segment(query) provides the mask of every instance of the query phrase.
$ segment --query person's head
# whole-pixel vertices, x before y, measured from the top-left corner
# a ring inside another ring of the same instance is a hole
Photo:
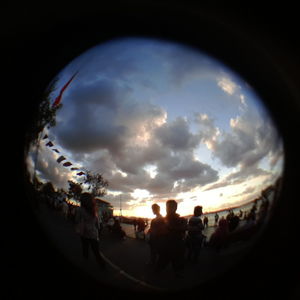
[[[197,216],[198,217],[202,215],[202,206],[196,206],[194,209],[194,216]]]
[[[174,214],[176,212],[177,208],[177,203],[176,201],[171,199],[172,200],[168,200],[166,203],[166,209],[167,215]]]
[[[155,203],[155,204],[152,205],[152,208],[153,214],[157,215],[160,214],[160,206],[159,205]]]
[[[95,200],[93,196],[89,193],[83,193],[82,195],[81,193],[80,200],[81,206],[87,210],[90,214],[94,215],[96,214],[95,205]]]
[[[219,222],[218,227],[219,225],[219,228],[224,230],[227,229],[228,225],[227,221],[223,216]]]

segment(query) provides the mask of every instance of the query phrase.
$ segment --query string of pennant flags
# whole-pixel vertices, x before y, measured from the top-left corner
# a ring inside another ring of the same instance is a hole
[[[52,149],[52,151],[53,151],[60,154],[61,152],[56,148],[52,148],[55,146],[53,142],[49,140],[49,138],[47,134],[43,137],[43,140],[48,139],[48,142],[44,145]],[[56,160],[59,165],[62,161],[68,160],[62,164],[65,167],[69,167],[73,165],[65,156],[61,155]],[[81,171],[76,174],[78,176],[80,176],[87,174],[81,170],[79,167],[73,167],[69,169],[72,171]]]
[[[65,84],[61,89],[58,95],[55,99],[52,105],[52,108],[58,107],[62,99],[63,94],[66,89],[78,73],[80,71],[76,71],[69,80]],[[68,167],[73,166],[73,167],[69,170],[74,171],[80,171],[75,175],[80,176],[85,175],[86,173],[80,170],[82,169],[78,167],[74,167],[73,165],[65,156],[61,155],[60,155],[56,161],[59,165],[62,161],[68,160],[62,164],[64,167]],[[61,152],[56,148],[53,147],[55,146],[53,142],[54,141],[49,140],[49,138],[47,134],[46,133],[42,139],[43,140],[47,140],[47,143],[44,145],[52,149],[52,151],[56,152],[57,154],[61,154]]]
[[[78,73],[80,71],[76,71],[69,80],[65,84],[61,89],[58,95],[54,101],[52,105],[53,108],[58,106],[60,103],[62,99],[63,94],[66,89]],[[55,146],[53,142],[49,140],[49,138],[47,134],[46,133],[42,140],[46,140],[47,138],[48,142],[47,141],[46,146],[52,149],[52,151],[56,152],[56,153],[60,154],[60,151],[56,148],[51,148]],[[62,162],[66,160],[68,160],[62,164],[65,167],[69,167],[73,165],[65,156],[61,155],[56,161],[60,164]],[[81,169],[77,167],[73,167],[72,166],[71,171],[80,171],[75,175],[80,176],[85,175],[86,173],[82,171],[81,170]]]

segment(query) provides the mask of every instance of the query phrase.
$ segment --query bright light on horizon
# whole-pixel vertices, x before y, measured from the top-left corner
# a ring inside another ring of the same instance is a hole
[[[263,175],[256,178],[234,185],[230,185],[205,191],[201,190],[201,188],[195,189],[194,191],[178,193],[175,197],[164,198],[164,200],[154,199],[150,193],[146,190],[137,189],[134,194],[136,196],[135,200],[128,201],[127,204],[133,205],[132,207],[122,211],[124,216],[149,218],[150,219],[154,218],[151,207],[152,204],[156,203],[160,206],[162,215],[166,214],[165,206],[168,199],[174,199],[178,204],[177,213],[183,216],[192,215],[195,206],[199,205],[203,207],[203,212],[207,213],[229,209],[238,206],[242,206],[254,200],[259,197],[261,190],[270,185],[268,184],[262,185],[261,183],[265,177]]]

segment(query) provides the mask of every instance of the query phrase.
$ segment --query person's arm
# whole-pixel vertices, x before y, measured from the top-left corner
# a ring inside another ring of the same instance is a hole
[[[200,218],[200,221],[198,225],[199,230],[201,231],[205,228],[204,227],[202,220]]]
[[[150,225],[148,232],[148,233],[152,233],[151,232],[153,228],[153,222],[154,224],[153,220],[151,220]]]

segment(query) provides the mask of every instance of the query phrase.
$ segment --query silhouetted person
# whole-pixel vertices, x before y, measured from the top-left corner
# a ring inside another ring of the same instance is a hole
[[[202,244],[204,237],[202,233],[204,226],[201,219],[202,211],[202,206],[196,206],[194,209],[194,216],[190,218],[187,228],[188,232],[186,240],[187,245],[188,249],[188,260],[190,260],[193,262],[197,262],[199,254]]]
[[[105,268],[105,263],[99,252],[99,223],[97,214],[96,210],[95,201],[94,197],[88,193],[83,193],[80,198],[81,206],[77,208],[76,216],[75,221],[76,219],[76,232],[80,235],[82,247],[82,251],[84,258],[88,259],[89,251],[90,246],[92,250],[100,267],[103,269]]]
[[[112,232],[112,229],[115,221],[113,217],[110,217],[107,222],[107,225],[106,225],[109,231]]]
[[[234,231],[238,226],[240,221],[240,218],[236,215],[234,215],[229,219],[228,224],[228,228],[230,232]]]
[[[99,228],[98,232],[99,236],[99,239],[103,230],[103,217],[100,213],[98,216]]]
[[[243,217],[243,212],[240,208],[239,214],[239,218],[242,219]]]
[[[61,210],[63,215],[65,219],[68,219],[69,215],[69,207],[66,201],[64,199],[61,205]]]
[[[112,233],[115,238],[120,239],[125,239],[123,238],[127,235],[126,234],[123,230],[120,224],[120,222],[118,218],[115,218],[114,223],[112,227]]]
[[[219,225],[218,224],[219,216],[217,212],[215,215],[215,226]]]
[[[228,225],[228,221],[223,217],[222,217],[219,222],[218,226],[212,235],[211,236],[208,245],[214,248],[219,252],[223,247],[225,247],[228,240],[229,234]]]
[[[135,217],[133,220],[133,223],[132,223],[134,227],[134,231],[136,231],[137,227],[137,220]]]
[[[253,206],[247,216],[247,221],[251,221],[255,223],[256,219],[256,205],[253,205]]]
[[[266,198],[265,198],[262,203],[259,209],[257,217],[258,217],[257,222],[260,225],[264,222],[267,216],[269,205],[269,200]]]
[[[141,218],[139,218],[137,222],[137,231],[135,232],[136,236],[136,238],[141,239],[145,239],[145,231],[144,233],[146,226],[145,221]]]
[[[146,228],[146,224],[144,220],[141,218],[138,220],[137,230],[143,232],[144,232],[145,228]]]
[[[233,209],[232,211],[231,208],[228,212],[227,217],[226,215],[226,219],[229,223],[230,220],[234,215]]]
[[[156,270],[159,272],[163,270],[171,262],[174,271],[177,276],[183,275],[184,265],[185,244],[184,239],[187,225],[185,219],[180,217],[176,212],[177,208],[177,202],[174,200],[168,200],[166,203],[166,211],[167,213],[165,218],[166,228],[166,233],[165,233],[161,251],[160,251]]]
[[[161,216],[160,211],[160,206],[157,204],[153,204],[152,207],[153,214],[157,216],[152,220],[150,224],[150,228],[148,232],[149,234],[150,257],[150,260],[148,264],[152,265],[156,265],[163,243],[164,236],[166,233],[166,226],[165,219]]]
[[[208,227],[208,218],[206,215],[203,220],[203,223],[204,227]]]

